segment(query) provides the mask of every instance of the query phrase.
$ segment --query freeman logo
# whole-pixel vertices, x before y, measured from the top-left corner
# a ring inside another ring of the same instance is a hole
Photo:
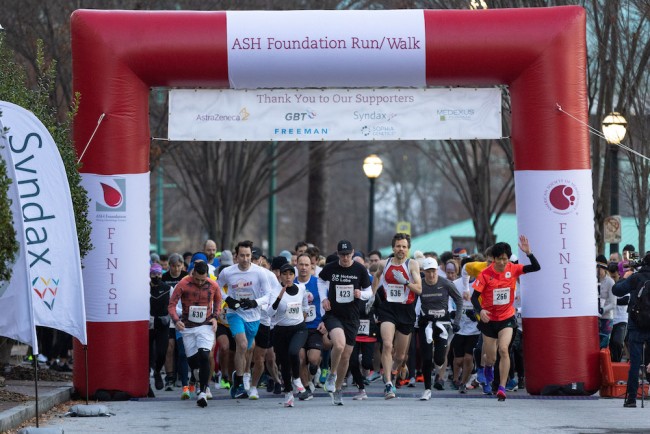
[[[544,194],[544,202],[548,209],[553,212],[560,215],[566,215],[576,211],[577,209],[580,195],[574,183],[565,179],[558,179],[549,184],[546,188]]]
[[[102,198],[96,201],[96,212],[126,212],[126,180],[123,178],[113,178],[114,185],[110,185],[103,182],[99,182],[102,188],[103,196]]]

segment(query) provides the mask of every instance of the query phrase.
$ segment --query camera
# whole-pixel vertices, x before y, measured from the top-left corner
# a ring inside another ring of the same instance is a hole
[[[626,251],[628,252],[624,252],[624,259],[627,260],[627,267],[635,269],[639,268],[643,265],[638,252]]]

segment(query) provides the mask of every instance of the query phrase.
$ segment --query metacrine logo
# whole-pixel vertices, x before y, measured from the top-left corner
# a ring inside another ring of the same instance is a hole
[[[102,197],[96,199],[96,211],[101,212],[126,212],[126,180],[123,178],[112,178],[112,186],[111,184],[99,181],[102,189]]]

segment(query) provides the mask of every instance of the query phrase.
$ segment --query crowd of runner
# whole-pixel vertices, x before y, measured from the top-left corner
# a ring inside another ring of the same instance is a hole
[[[201,252],[151,256],[150,364],[154,389],[173,391],[180,386],[180,399],[195,399],[198,406],[206,407],[214,389],[228,389],[233,399],[259,400],[259,388],[266,388],[267,393],[283,394],[286,408],[313,398],[318,387],[330,394],[333,405],[343,405],[343,387],[356,387],[355,401],[369,399],[365,387],[382,379],[385,400],[396,398],[396,389],[423,383],[422,401],[430,399],[433,390],[455,389],[461,394],[476,388],[503,401],[507,392],[525,387],[518,276],[541,269],[525,236],[520,237],[518,247],[528,258],[520,264],[507,243],[497,243],[482,254],[468,255],[464,248],[438,255],[433,252],[410,254],[411,236],[399,232],[392,239],[392,254],[384,259],[377,250],[366,254],[353,248],[351,241],[340,240],[335,254],[324,257],[318,248],[303,241],[296,244],[295,249],[269,259],[250,241],[239,242],[233,251],[217,252],[215,241],[207,240]]]

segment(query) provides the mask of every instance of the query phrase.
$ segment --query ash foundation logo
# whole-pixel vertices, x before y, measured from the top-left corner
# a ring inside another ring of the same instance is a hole
[[[576,211],[578,206],[579,198],[579,192],[574,183],[565,179],[559,179],[551,183],[546,187],[544,195],[544,202],[548,209],[557,214],[566,215]]]
[[[126,180],[123,178],[112,178],[112,185],[104,182],[100,182],[102,190],[102,197],[97,199],[96,204],[96,212],[126,212]]]

